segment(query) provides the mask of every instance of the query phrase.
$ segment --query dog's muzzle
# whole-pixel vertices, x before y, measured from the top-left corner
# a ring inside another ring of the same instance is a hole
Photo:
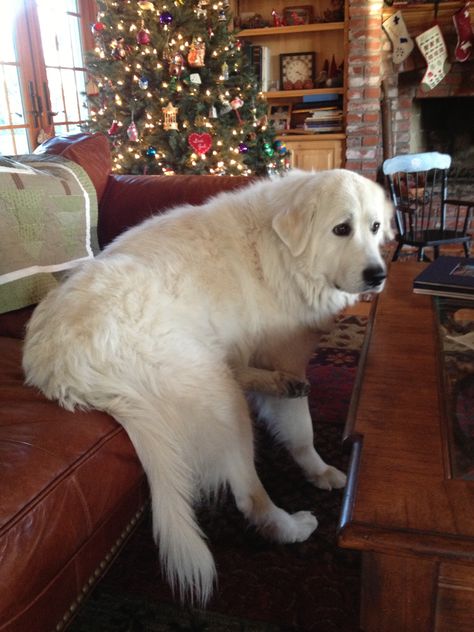
[[[363,279],[367,287],[374,289],[378,287],[383,283],[387,276],[385,268],[381,266],[377,265],[366,268],[363,272]]]

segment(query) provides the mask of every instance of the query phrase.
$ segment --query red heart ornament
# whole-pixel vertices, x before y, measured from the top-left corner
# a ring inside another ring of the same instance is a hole
[[[188,136],[188,143],[196,153],[201,154],[205,154],[211,149],[212,145],[212,138],[210,134],[206,133],[193,133]]]

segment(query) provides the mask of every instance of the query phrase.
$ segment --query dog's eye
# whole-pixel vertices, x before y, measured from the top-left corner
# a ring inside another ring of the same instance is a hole
[[[376,235],[380,227],[380,223],[378,222],[374,222],[371,228],[371,232]]]
[[[348,223],[342,223],[340,224],[335,226],[332,231],[335,235],[343,237],[350,235],[351,231],[351,225]]]

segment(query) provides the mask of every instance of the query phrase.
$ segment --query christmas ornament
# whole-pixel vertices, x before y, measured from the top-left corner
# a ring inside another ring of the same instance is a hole
[[[146,155],[152,157],[150,156],[155,156],[157,152],[156,148],[152,146],[151,146],[147,149],[146,154]]]
[[[145,45],[149,44],[151,40],[149,32],[143,28],[143,24],[142,27],[138,32],[136,37],[137,43],[141,45]]]
[[[447,51],[443,36],[439,26],[435,25],[415,38],[421,52],[425,58],[428,65],[421,83],[421,89],[426,92],[431,90],[439,84],[449,71],[451,66],[447,59]]]
[[[457,11],[453,16],[453,20],[457,35],[457,42],[455,50],[455,57],[457,61],[464,62],[470,58],[474,44],[474,36],[470,20],[470,2],[466,2],[464,6]]]
[[[204,61],[205,57],[205,51],[206,47],[204,42],[193,39],[190,48],[187,59],[189,66],[194,67],[203,67],[205,63]]]
[[[108,132],[108,133],[110,136],[115,135],[120,132],[120,127],[117,121],[115,120],[113,120],[112,124],[109,129]]]
[[[274,144],[274,148],[280,156],[282,156],[286,155],[287,151],[287,147],[285,143],[281,140],[277,140]]]
[[[399,64],[403,62],[410,54],[414,47],[414,43],[407,30],[401,11],[398,11],[384,21],[382,25],[392,43],[393,48],[392,57],[394,63]]]
[[[167,106],[162,108],[163,116],[164,114],[163,128],[165,131],[174,130],[178,130],[177,116],[178,108],[173,106],[170,101]]]
[[[221,102],[220,114],[222,115],[226,114],[232,110],[231,104],[229,102],[224,95],[219,95],[219,99]]]
[[[197,86],[202,84],[202,80],[200,75],[196,72],[197,73],[191,73],[187,79],[188,80],[185,79],[186,82],[194,85]]]
[[[230,103],[230,104],[232,108],[235,112],[239,121],[240,124],[242,124],[242,120],[238,111],[243,105],[244,103],[242,99],[238,97],[235,97]]]
[[[206,0],[199,0],[198,3],[197,7],[195,10],[197,17],[200,18],[206,19],[207,17],[207,11],[206,7],[208,6],[209,2]]]
[[[221,9],[218,14],[218,21],[225,22],[227,18],[226,17],[226,13],[224,9]]]
[[[205,154],[211,149],[212,145],[212,138],[210,134],[206,133],[191,133],[188,137],[188,143],[195,152],[199,154]]]
[[[270,157],[272,157],[274,154],[274,150],[270,143],[269,142],[265,142],[263,146],[264,152],[264,153]]]
[[[272,13],[273,25],[275,27],[277,27],[284,26],[284,22],[280,12],[273,10],[272,9],[271,15]]]
[[[89,79],[86,86],[86,92],[87,96],[92,97],[97,96],[99,93],[99,89],[96,83],[93,78],[89,78]]]
[[[98,21],[92,25],[91,30],[93,35],[95,35],[102,32],[106,29],[106,25],[103,23],[99,21]]]
[[[159,20],[161,25],[165,26],[170,25],[173,21],[173,15],[168,11],[163,11],[160,15],[160,16]]]
[[[249,150],[248,146],[243,142],[241,142],[238,147],[240,153],[247,153]]]
[[[213,119],[214,119],[218,118],[217,114],[217,110],[215,106],[213,105],[212,105],[209,110],[208,118]]]
[[[135,142],[139,141],[138,140],[138,131],[136,125],[132,118],[132,121],[128,127],[127,130],[127,135],[130,141]]]
[[[224,61],[221,67],[221,76],[223,80],[228,80],[229,78],[229,67],[227,63],[225,62]]]
[[[144,76],[139,79],[138,84],[141,89],[146,90],[148,87],[149,83],[148,79]]]
[[[169,67],[169,73],[171,76],[178,77],[180,76],[183,70],[185,61],[183,55],[179,52],[174,54],[170,62]]]
[[[153,10],[154,8],[154,6],[152,2],[145,0],[139,0],[138,4],[140,9],[143,10]]]
[[[126,56],[129,50],[129,48],[125,43],[124,37],[116,39],[116,44],[112,50],[112,55],[115,59],[119,60],[123,60]]]

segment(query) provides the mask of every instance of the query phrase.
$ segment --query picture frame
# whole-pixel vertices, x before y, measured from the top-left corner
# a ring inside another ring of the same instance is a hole
[[[291,6],[283,8],[283,23],[288,26],[301,25],[306,24],[310,24],[313,19],[313,5],[298,5],[296,6]]]
[[[268,124],[273,126],[276,131],[285,131],[290,129],[292,110],[292,102],[280,102],[276,104],[270,104],[268,110]]]
[[[285,53],[280,54],[280,90],[295,90],[310,89],[314,88],[315,76],[316,55],[314,51],[305,52]]]

